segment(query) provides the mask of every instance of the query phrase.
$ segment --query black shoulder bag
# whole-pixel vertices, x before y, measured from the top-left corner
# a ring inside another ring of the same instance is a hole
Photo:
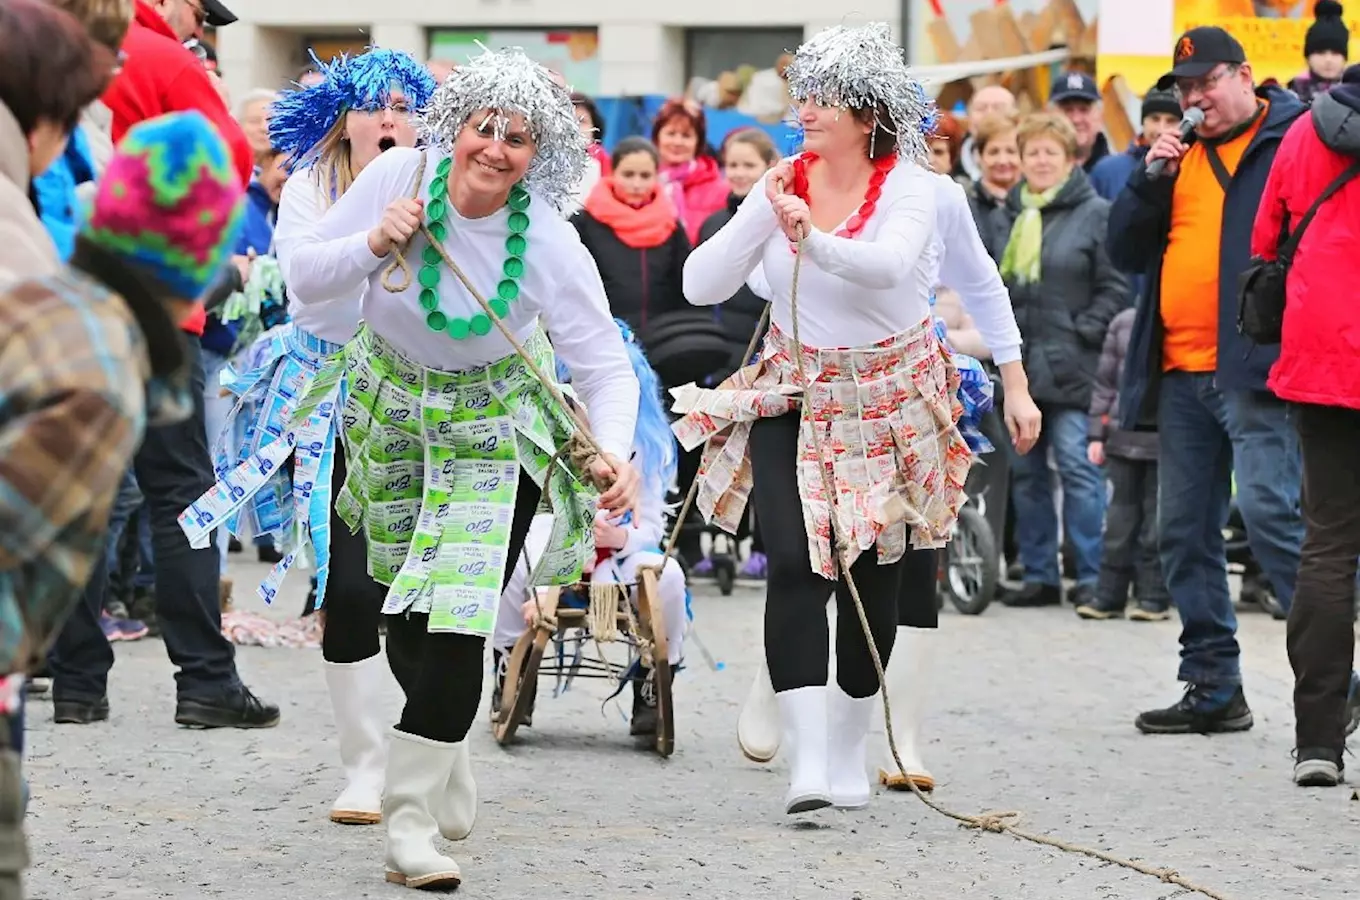
[[[1331,182],[1305,213],[1293,233],[1289,234],[1287,221],[1282,229],[1277,259],[1270,261],[1254,256],[1239,277],[1239,290],[1238,331],[1260,345],[1273,345],[1281,342],[1283,321],[1286,302],[1286,284],[1288,271],[1303,235],[1320,206],[1344,186],[1360,174],[1360,160],[1357,160]]]

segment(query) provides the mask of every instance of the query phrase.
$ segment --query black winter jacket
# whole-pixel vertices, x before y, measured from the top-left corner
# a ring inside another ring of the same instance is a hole
[[[653,318],[662,314],[691,308],[683,296],[682,268],[691,248],[683,227],[679,225],[665,242],[653,248],[637,249],[624,244],[613,230],[582,209],[572,217],[572,223],[577,229],[583,243],[596,262],[609,302],[612,315],[623,320],[636,332],[641,332]]]
[[[1114,267],[1105,250],[1109,203],[1097,195],[1082,168],[1075,167],[1066,185],[1042,212],[1043,228],[1040,283],[1025,285],[1007,282],[1016,319],[1023,340],[1022,356],[1033,399],[1042,404],[1088,411],[1100,355],[1111,320],[1132,302],[1128,279]],[[989,246],[999,261],[1021,209],[1021,185],[1015,186],[1004,205],[992,213]]]
[[[720,305],[713,307],[715,316],[730,341],[739,346],[738,352],[744,351],[763,313],[766,302],[743,284],[736,294]],[[743,199],[733,194],[728,197],[726,207],[710,215],[700,227],[700,243],[710,239],[732,218]]]

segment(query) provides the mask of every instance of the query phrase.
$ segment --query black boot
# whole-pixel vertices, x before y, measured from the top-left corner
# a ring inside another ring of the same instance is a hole
[[[1004,606],[1022,608],[1060,605],[1062,601],[1061,587],[1027,582],[1019,590],[1007,589],[1000,598]]]
[[[633,703],[630,736],[651,736],[656,734],[659,722],[652,670],[641,667],[633,684]]]
[[[1226,700],[1221,699],[1222,692],[1210,686],[1188,684],[1182,699],[1171,707],[1143,712],[1137,718],[1135,724],[1140,731],[1147,734],[1203,734],[1245,731],[1253,726],[1253,717],[1246,701],[1242,687],[1238,685]]]

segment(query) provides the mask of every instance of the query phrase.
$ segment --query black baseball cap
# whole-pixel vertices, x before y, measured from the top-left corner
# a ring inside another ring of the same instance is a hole
[[[1098,103],[1102,98],[1095,81],[1086,73],[1071,71],[1063,74],[1055,81],[1050,94],[1049,102],[1056,104],[1066,100],[1079,99]]]
[[[203,0],[203,8],[206,14],[205,24],[215,28],[225,27],[237,21],[237,16],[233,13],[219,0]]]
[[[1178,38],[1173,51],[1173,69],[1158,80],[1157,89],[1168,90],[1173,86],[1177,78],[1197,78],[1206,75],[1220,64],[1242,64],[1246,62],[1245,52],[1241,44],[1224,29],[1214,26],[1201,26],[1187,31]]]

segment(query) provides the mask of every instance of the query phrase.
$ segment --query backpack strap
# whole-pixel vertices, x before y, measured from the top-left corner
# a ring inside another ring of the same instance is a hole
[[[1290,264],[1305,231],[1320,207],[1324,203],[1348,183],[1360,174],[1360,160],[1356,160],[1345,170],[1333,179],[1305,213],[1292,233],[1279,249],[1278,254],[1280,263],[1287,268]]]
[[[1212,171],[1221,188],[1226,196],[1231,180],[1231,176],[1213,144],[1206,141],[1202,143]]]

